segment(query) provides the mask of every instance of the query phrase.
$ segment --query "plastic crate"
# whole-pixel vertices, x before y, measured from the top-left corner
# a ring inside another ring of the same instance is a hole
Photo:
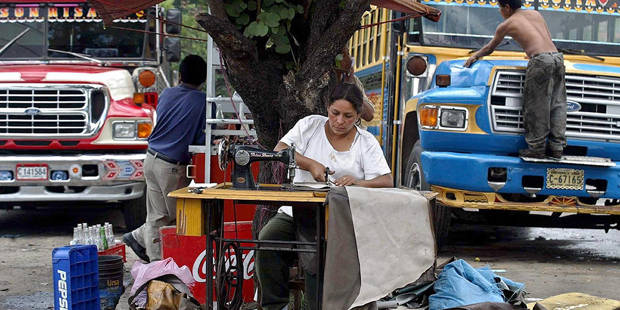
[[[74,246],[67,246],[54,249],[52,254],[54,289],[54,310],[64,310],[99,309],[98,266],[98,262],[97,249],[95,245],[76,245]]]
[[[123,262],[127,262],[126,257],[126,247],[124,243],[120,243],[112,246],[105,250],[98,251],[98,255],[117,255],[122,257]]]

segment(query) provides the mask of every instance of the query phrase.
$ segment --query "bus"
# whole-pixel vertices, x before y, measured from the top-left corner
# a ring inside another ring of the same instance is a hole
[[[425,0],[421,2],[441,10],[441,19],[437,22],[420,17],[402,20],[402,13],[374,7],[363,15],[360,28],[349,42],[349,52],[355,63],[355,73],[364,85],[366,93],[375,105],[375,118],[366,124],[381,144],[399,186],[437,192],[437,202],[433,210],[436,237],[439,241],[445,238],[452,222],[481,224],[558,227],[619,229],[620,220],[620,62],[620,0],[602,1],[524,0],[522,10],[539,10],[546,20],[555,45],[564,55],[566,71],[567,105],[567,143],[562,160],[519,158],[518,150],[525,147],[522,105],[522,96],[527,58],[515,41],[508,37],[491,55],[482,58],[470,68],[463,67],[464,62],[475,51],[491,40],[497,27],[503,20],[496,0]]]

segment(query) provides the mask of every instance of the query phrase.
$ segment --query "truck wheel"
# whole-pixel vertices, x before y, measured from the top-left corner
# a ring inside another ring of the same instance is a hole
[[[122,207],[124,218],[125,224],[129,232],[139,227],[145,223],[146,217],[146,191],[141,198],[136,199],[124,201]]]
[[[425,180],[421,163],[421,155],[422,149],[419,139],[414,145],[409,157],[405,173],[404,184],[407,187],[420,191],[430,190],[430,186]],[[449,208],[438,203],[436,203],[432,209],[433,225],[438,250],[439,249],[447,237],[450,225],[451,217],[451,213]]]

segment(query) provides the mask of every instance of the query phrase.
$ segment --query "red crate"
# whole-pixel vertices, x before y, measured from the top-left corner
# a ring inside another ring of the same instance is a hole
[[[98,251],[98,255],[100,256],[105,255],[117,255],[122,257],[123,262],[126,262],[126,247],[124,243],[119,243],[105,250]]]
[[[206,262],[205,258],[206,236],[197,237],[195,236],[180,236],[176,234],[176,227],[172,226],[160,228],[162,244],[162,254],[163,258],[172,257],[178,266],[186,266],[190,269],[196,283],[191,289],[192,294],[201,304],[205,304],[206,298]],[[244,250],[242,256],[243,260],[244,278],[242,292],[244,303],[254,302],[254,284],[252,278],[254,271],[254,250]],[[224,226],[224,238],[252,239],[252,235],[251,231],[252,221],[237,222],[237,233],[235,233],[235,224],[227,221]],[[244,247],[252,244],[241,243]],[[214,268],[215,271],[215,258],[213,258]],[[214,299],[216,295],[214,290]]]

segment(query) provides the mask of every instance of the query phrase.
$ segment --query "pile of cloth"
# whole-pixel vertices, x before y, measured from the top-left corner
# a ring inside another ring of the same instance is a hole
[[[496,275],[489,267],[474,268],[463,260],[453,259],[435,268],[430,269],[415,282],[396,290],[389,296],[376,303],[377,309],[427,309],[432,310],[453,309],[474,310],[478,309],[493,310],[504,310],[527,309],[524,299],[525,293],[524,284]]]

